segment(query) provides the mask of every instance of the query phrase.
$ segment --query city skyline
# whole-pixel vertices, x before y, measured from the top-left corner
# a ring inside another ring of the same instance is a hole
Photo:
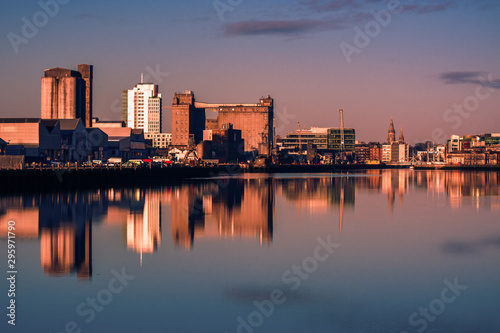
[[[226,1],[198,1],[188,4],[180,2],[145,6],[125,2],[115,9],[114,4],[93,1],[60,3],[47,1],[52,7],[42,6],[34,1],[27,4],[6,4],[1,25],[4,36],[0,52],[3,58],[0,96],[4,102],[2,117],[38,117],[40,108],[40,78],[44,69],[56,67],[73,68],[75,63],[88,63],[94,66],[93,116],[105,120],[121,120],[121,91],[137,84],[142,72],[146,80],[159,85],[159,92],[168,98],[176,91],[193,90],[200,101],[225,103],[252,102],[256,96],[272,95],[276,102],[275,109],[277,134],[282,136],[294,130],[298,121],[304,126],[338,127],[337,109],[344,108],[346,127],[355,127],[359,141],[384,141],[388,120],[392,114],[397,128],[403,127],[409,144],[430,140],[443,143],[453,134],[498,132],[500,94],[496,93],[500,87],[498,53],[500,46],[496,37],[500,29],[497,19],[500,9],[495,1],[420,2],[328,1],[285,2],[239,1],[230,6]],[[163,120],[164,132],[171,132],[171,114],[165,109]],[[27,22],[41,23],[30,36],[23,27]],[[142,32],[146,27],[160,32],[146,37]],[[38,13],[46,13],[47,22],[38,22],[43,16]],[[19,91],[23,91],[23,99],[19,99]]]

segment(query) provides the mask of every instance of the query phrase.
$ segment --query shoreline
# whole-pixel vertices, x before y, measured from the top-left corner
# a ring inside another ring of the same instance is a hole
[[[243,168],[235,164],[229,164],[216,167],[180,167],[158,168],[112,168],[76,169],[72,168],[48,169],[0,170],[0,193],[16,193],[34,191],[69,190],[83,190],[99,188],[122,188],[148,186],[154,187],[179,183],[194,178],[207,178],[234,173],[265,173],[269,174],[278,173],[313,173],[347,171],[398,169],[409,169],[409,165],[400,166],[396,165],[271,165],[264,167]],[[500,171],[500,166],[436,166],[427,165],[414,167],[414,171],[427,170]]]

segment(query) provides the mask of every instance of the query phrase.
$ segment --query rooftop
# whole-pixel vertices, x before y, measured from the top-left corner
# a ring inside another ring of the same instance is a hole
[[[36,123],[40,122],[41,119],[39,118],[0,118],[0,123]]]

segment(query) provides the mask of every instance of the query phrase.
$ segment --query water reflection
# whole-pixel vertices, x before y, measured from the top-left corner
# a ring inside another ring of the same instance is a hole
[[[385,194],[387,198],[387,209],[392,213],[397,198],[401,202],[410,189],[427,191],[428,196],[445,196],[452,209],[470,205],[500,211],[500,178],[498,172],[427,171],[393,170],[372,170],[365,173],[308,175],[244,176],[237,178],[198,181],[161,189],[98,190],[90,192],[25,195],[0,198],[0,228],[6,230],[8,221],[16,220],[16,238],[40,239],[40,265],[47,276],[67,276],[76,274],[78,279],[87,280],[92,277],[92,224],[101,224],[120,228],[123,232],[123,247],[138,254],[142,263],[143,254],[151,254],[157,251],[162,242],[162,219],[170,223],[170,237],[174,247],[192,249],[198,240],[227,239],[255,241],[262,245],[271,245],[273,240],[275,207],[276,198],[282,198],[288,203],[295,206],[298,212],[302,209],[312,212],[323,212],[331,208],[338,210],[340,233],[344,223],[344,211],[354,209],[356,195],[363,192]],[[483,243],[461,244],[449,243],[442,250],[446,252],[462,252],[480,248]],[[499,244],[497,238],[489,243]],[[0,235],[5,239],[6,231]]]
[[[262,244],[271,242],[273,237],[274,201],[274,193],[273,182],[271,178],[261,179],[238,179],[220,180],[213,182],[187,185],[174,189],[172,194],[171,225],[172,238],[174,245],[188,249],[192,248],[196,239],[213,237],[220,238],[244,238],[257,239]]]

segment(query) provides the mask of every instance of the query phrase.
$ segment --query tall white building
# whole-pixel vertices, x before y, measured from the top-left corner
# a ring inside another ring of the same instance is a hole
[[[162,99],[161,94],[158,93],[158,85],[151,83],[139,83],[132,89],[123,91],[122,102],[122,117],[127,126],[134,129],[143,129],[145,133],[161,133],[162,129]]]

